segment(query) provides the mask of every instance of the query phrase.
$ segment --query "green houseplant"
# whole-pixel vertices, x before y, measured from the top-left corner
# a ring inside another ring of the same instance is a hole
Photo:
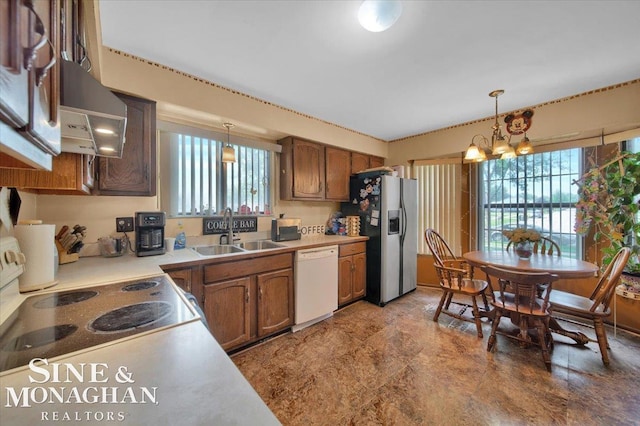
[[[640,210],[640,153],[633,153],[623,152],[620,156],[601,167],[594,167],[585,174],[580,182],[579,200],[576,206],[576,233],[584,235],[593,227],[595,240],[607,239],[611,244],[602,250],[602,263],[605,267],[622,246],[631,247],[631,256],[625,269],[625,274],[637,277],[640,286],[640,222],[637,215]]]

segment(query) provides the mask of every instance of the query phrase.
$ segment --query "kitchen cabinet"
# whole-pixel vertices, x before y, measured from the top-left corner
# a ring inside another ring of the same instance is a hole
[[[251,318],[252,314],[251,303],[251,278],[246,277],[204,286],[204,312],[212,334],[224,350],[229,350],[249,342],[251,338]]]
[[[338,263],[339,267],[338,290],[338,305],[341,306],[363,298],[366,294],[366,242],[358,242],[356,243],[340,245]]]
[[[384,159],[380,157],[373,156],[361,153],[352,152],[351,157],[351,174],[354,174],[366,169],[380,167],[384,165]]]
[[[205,264],[202,269],[204,289],[203,294],[203,310],[211,331],[223,348],[227,351],[238,348],[285,329],[293,325],[294,315],[293,253],[284,253],[275,255],[211,264]]]
[[[126,140],[122,158],[98,157],[96,194],[103,195],[156,196],[156,102],[124,94],[114,92],[127,106]]]
[[[351,152],[296,138],[289,137],[279,141],[283,148],[280,159],[281,164],[280,185],[280,198],[284,200],[306,200],[349,201],[349,184]]]
[[[73,194],[77,195],[90,194],[93,184],[93,170],[95,157],[91,155],[74,154],[64,152],[52,159],[52,171],[48,171],[22,168],[19,164],[14,164],[9,157],[0,157],[0,186],[7,186],[22,189],[33,189],[39,193],[56,194]]]
[[[326,184],[325,199],[339,201],[349,201],[349,182],[350,174],[351,152],[345,150],[329,147],[325,147],[326,180]]]
[[[281,164],[280,185],[280,198],[286,200],[323,200],[325,188],[325,149],[323,145],[295,138],[289,137],[278,142],[283,146],[280,159]]]
[[[47,156],[60,154],[60,124],[59,115],[60,83],[57,53],[59,48],[59,18],[60,6],[57,0],[5,0],[0,3],[0,94],[0,118],[8,127],[7,132],[12,128],[26,143],[36,147],[43,153],[37,155],[36,165],[41,165],[41,160]],[[14,146],[9,149],[12,154],[23,154],[30,149]],[[35,160],[30,156],[26,160]]]
[[[183,290],[190,293],[192,292],[192,273],[191,268],[182,268],[184,269],[166,270],[164,271],[171,277],[175,284]]]

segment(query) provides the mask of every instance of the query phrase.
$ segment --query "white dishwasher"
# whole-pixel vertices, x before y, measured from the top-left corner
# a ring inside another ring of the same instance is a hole
[[[298,250],[295,256],[295,325],[291,328],[295,332],[333,315],[333,311],[337,310],[338,288],[338,246],[327,246],[310,249]]]

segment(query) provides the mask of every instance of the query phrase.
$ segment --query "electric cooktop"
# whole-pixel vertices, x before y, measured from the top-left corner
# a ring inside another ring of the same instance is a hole
[[[0,372],[27,365],[34,358],[52,358],[95,347],[114,343],[119,340],[198,319],[198,315],[179,289],[173,284],[168,275],[156,276],[80,289],[54,292],[29,296],[0,327]]]

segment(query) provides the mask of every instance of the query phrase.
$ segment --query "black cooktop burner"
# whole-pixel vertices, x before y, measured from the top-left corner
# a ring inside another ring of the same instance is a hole
[[[52,358],[146,334],[163,328],[198,319],[196,312],[181,296],[181,290],[174,286],[166,274],[93,286],[89,288],[30,294],[0,326],[0,372],[27,365],[32,358]]]
[[[123,307],[109,312],[99,317],[93,321],[88,326],[90,330],[100,332],[119,332],[131,329],[145,326],[162,319],[172,312],[171,304],[161,301],[146,302]]]
[[[70,324],[63,324],[39,329],[31,332],[26,333],[10,340],[2,348],[3,351],[20,351],[40,347],[62,339],[74,333],[78,328],[77,326]]]
[[[137,291],[144,290],[155,287],[159,285],[159,281],[143,281],[136,283],[127,285],[122,288],[123,291]]]
[[[64,306],[84,301],[90,299],[99,293],[96,291],[74,291],[72,292],[65,292],[53,294],[52,296],[40,300],[34,303],[34,307],[43,309]]]

